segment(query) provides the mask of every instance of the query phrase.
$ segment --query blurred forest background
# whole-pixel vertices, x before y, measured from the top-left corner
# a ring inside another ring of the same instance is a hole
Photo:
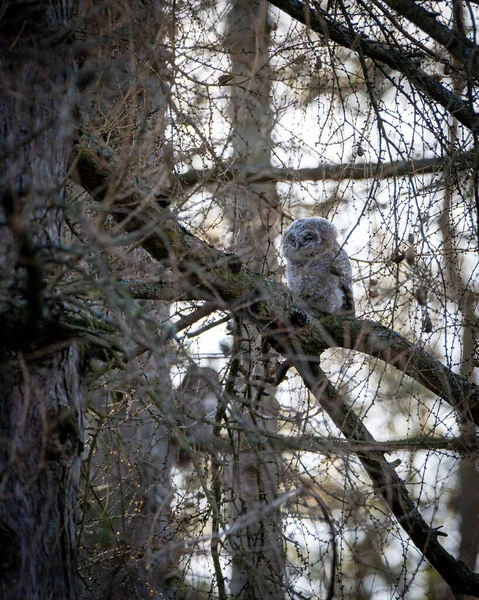
[[[479,545],[478,401],[475,370],[479,365],[477,306],[479,235],[478,6],[476,0],[330,0],[319,2],[176,0],[100,2],[2,2],[0,32],[2,55],[0,110],[1,271],[0,468],[0,591],[3,598],[340,599],[443,599],[479,597],[479,577],[475,575]],[[290,309],[278,241],[294,218],[322,216],[334,222],[352,263],[357,318],[316,325]],[[261,324],[263,304],[279,308],[289,332],[306,327],[304,337],[287,344]],[[367,346],[371,325],[395,330],[407,341],[391,359],[381,333]],[[306,341],[321,337],[325,346],[312,357]]]

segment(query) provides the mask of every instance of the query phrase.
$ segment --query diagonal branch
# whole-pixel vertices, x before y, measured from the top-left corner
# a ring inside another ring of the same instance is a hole
[[[418,5],[412,0],[384,0],[388,6],[417,26],[447,50],[451,55],[468,68],[468,69],[476,79],[479,78],[479,47],[473,42],[456,30],[452,30],[436,19],[436,15],[423,7]]]
[[[315,2],[315,10],[306,2],[299,0],[270,0],[270,3],[279,8],[294,19],[307,26],[320,35],[330,39],[343,47],[362,52],[364,56],[387,65],[406,76],[409,81],[429,98],[442,106],[461,123],[471,131],[477,131],[479,127],[479,115],[469,105],[421,68],[419,61],[394,46],[372,40],[361,32],[352,32],[335,21]]]
[[[361,450],[357,455],[373,483],[374,489],[385,501],[401,526],[415,544],[449,585],[453,591],[462,594],[472,594],[479,598],[479,575],[473,572],[463,563],[457,560],[442,547],[438,540],[438,532],[427,524],[411,499],[403,482],[393,467],[385,458],[383,453],[375,450]],[[317,362],[307,360],[297,357],[294,361],[294,365],[308,387],[336,425],[348,440],[375,443],[374,438],[358,417],[345,403],[329,381]]]
[[[479,387],[452,371],[425,351],[417,344],[413,344],[396,332],[373,321],[354,319],[343,319],[327,317],[321,320],[321,326],[329,337],[330,344],[355,350],[373,357],[379,358],[412,378],[443,399],[458,411],[460,415],[479,425]]]
[[[113,187],[119,168],[111,155],[106,162],[103,150],[78,146],[74,149],[73,172],[80,184],[108,209],[123,228],[134,233],[154,258],[169,265],[176,278],[189,297],[213,302],[221,309],[236,312],[269,334],[273,345],[289,359],[294,359],[296,354],[319,357],[326,347],[340,347],[355,350],[381,359],[414,379],[447,402],[466,418],[479,426],[479,387],[456,374],[422,349],[390,329],[375,322],[347,317],[326,317],[319,321],[310,319],[296,303],[288,289],[284,285],[247,271],[235,255],[219,251],[186,230],[171,211],[160,206],[145,184],[137,179],[125,181],[122,190]],[[289,356],[292,333],[298,345],[293,356]]]

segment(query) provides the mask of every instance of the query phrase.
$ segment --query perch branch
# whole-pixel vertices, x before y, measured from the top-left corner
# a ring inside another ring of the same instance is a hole
[[[329,181],[383,179],[413,175],[434,173],[443,170],[452,164],[457,170],[466,170],[474,166],[474,154],[469,152],[450,156],[450,160],[442,158],[428,158],[405,160],[383,163],[360,162],[336,165],[328,163],[320,164],[316,167],[296,169],[272,167],[258,169],[248,168],[240,171],[242,181],[257,184],[291,181],[295,182],[318,181]],[[206,184],[214,182],[233,180],[238,172],[233,165],[226,163],[221,167],[208,170],[201,170],[191,169],[175,176],[174,180],[184,187],[189,187],[201,183]]]
[[[106,150],[99,150],[93,142],[91,147],[75,147],[72,163],[72,175],[76,175],[77,181],[97,200],[108,206],[111,213],[124,229],[141,234],[142,244],[156,260],[170,265],[174,277],[188,293],[190,298],[214,302],[219,309],[236,312],[271,336],[272,342],[289,359],[294,359],[298,353],[304,356],[319,356],[327,347],[342,347],[380,358],[414,379],[447,402],[464,417],[479,425],[479,387],[456,374],[419,347],[392,330],[375,322],[348,317],[325,317],[320,321],[310,319],[296,303],[288,289],[279,283],[248,271],[235,256],[218,250],[187,231],[172,212],[158,204],[150,190],[137,179],[126,181],[120,191],[113,188],[111,181],[115,181],[116,165],[113,157],[104,158]],[[297,346],[290,357],[292,332]]]

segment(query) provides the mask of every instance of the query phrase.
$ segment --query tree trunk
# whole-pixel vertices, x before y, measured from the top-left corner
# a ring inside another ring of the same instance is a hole
[[[229,111],[232,128],[232,139],[234,162],[238,177],[228,190],[231,196],[229,211],[235,239],[234,249],[252,271],[268,274],[275,271],[278,265],[273,241],[279,236],[281,222],[279,208],[279,200],[274,183],[251,183],[245,180],[241,182],[241,170],[271,168],[272,133],[274,122],[274,112],[271,106],[271,91],[269,59],[270,25],[268,18],[268,3],[261,1],[250,2],[243,0],[234,0],[228,15],[228,28],[226,43],[231,62],[233,75]]]
[[[246,522],[229,541],[233,558],[230,590],[234,598],[249,599],[278,599],[283,597],[284,577],[284,555],[281,511],[270,506],[278,494],[279,466],[277,453],[266,447],[252,449],[247,435],[238,434],[235,438],[234,458],[230,475],[230,496],[228,519],[235,523]],[[273,123],[270,94],[268,45],[270,41],[267,3],[235,0],[228,14],[228,29],[226,40],[234,77],[229,109],[231,119],[235,166],[244,169],[270,167]],[[245,182],[231,186],[230,216],[235,236],[235,250],[252,270],[269,274],[278,268],[273,242],[279,233],[278,198],[274,183],[250,184]],[[277,401],[266,393],[260,382],[268,377],[270,360],[262,355],[272,353],[254,327],[243,323],[236,333],[238,337],[244,337],[241,344],[244,378],[237,379],[234,390],[243,396],[245,404],[235,403],[234,410],[242,421],[260,429],[274,431],[277,427]]]
[[[476,300],[470,288],[469,276],[465,274],[460,258],[460,247],[453,221],[454,190],[460,188],[455,180],[456,174],[451,165],[445,174],[446,186],[444,198],[443,213],[440,221],[444,254],[444,270],[450,298],[456,303],[463,321],[460,372],[463,377],[475,383],[473,359],[477,351],[478,341],[476,322]],[[479,501],[479,475],[471,456],[459,458],[458,485],[458,495],[455,503],[460,522],[459,529],[460,536],[459,549],[459,557],[471,570],[475,570],[479,548],[479,522],[477,514],[477,508]],[[466,32],[464,7],[458,3],[453,13],[455,28],[465,36]],[[462,435],[466,438],[477,430],[468,420],[467,405],[458,419]],[[452,117],[449,128],[449,141],[452,148],[458,142],[458,121]],[[464,82],[457,77],[453,82],[454,91],[458,96],[463,95]],[[456,67],[461,67],[457,59],[454,63]],[[465,596],[465,600],[470,596]]]
[[[2,441],[0,456],[2,474],[0,484],[0,542],[2,567],[0,573],[0,597],[5,600],[54,598],[67,599],[76,598],[76,537],[77,493],[79,481],[82,389],[79,381],[80,359],[78,348],[74,346],[44,355],[40,360],[28,360],[20,353],[0,370],[0,434]]]
[[[82,434],[82,415],[81,354],[77,345],[63,335],[54,301],[55,289],[47,289],[46,281],[59,263],[58,247],[63,235],[63,181],[66,174],[71,138],[70,116],[71,98],[66,92],[66,71],[70,68],[65,32],[74,2],[65,1],[52,3],[13,3],[2,12],[0,24],[0,45],[2,49],[2,96],[0,100],[0,120],[2,163],[0,170],[1,197],[0,262],[2,293],[0,300],[0,506],[0,598],[5,599],[68,599],[76,597],[76,508]]]

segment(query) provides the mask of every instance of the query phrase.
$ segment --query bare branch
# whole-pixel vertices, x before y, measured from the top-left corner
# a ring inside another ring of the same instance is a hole
[[[174,323],[176,332],[178,332],[194,324],[198,321],[208,316],[217,310],[216,304],[207,302],[200,307],[191,313],[179,319]]]
[[[454,438],[436,437],[413,438],[376,442],[366,441],[346,441],[342,438],[314,436],[287,436],[261,431],[261,434],[268,438],[270,443],[279,450],[286,451],[304,451],[323,454],[348,454],[353,453],[357,454],[369,452],[391,453],[401,451],[409,451],[414,452],[424,450],[424,451],[439,450],[452,452],[462,455],[477,452],[479,444],[476,436],[465,437],[459,436]]]
[[[427,10],[422,6],[417,5],[413,0],[385,0],[387,5],[416,25],[441,45],[455,58],[464,65],[475,78],[479,78],[479,47],[456,30],[452,30],[436,19],[436,14]]]
[[[433,173],[446,167],[448,163],[442,158],[424,158],[415,160],[399,161],[382,164],[370,163],[340,164],[336,165],[327,163],[321,164],[313,168],[292,169],[271,167],[260,169],[247,168],[241,171],[242,180],[251,183],[264,183],[288,181],[296,182],[329,180],[333,181],[350,180],[362,180],[371,178],[380,179],[410,175]],[[183,186],[193,186],[201,182],[205,184],[220,181],[230,181],[235,178],[237,171],[233,165],[224,164],[222,169],[204,170],[192,169],[177,176],[175,180]],[[466,169],[473,166],[474,156],[470,153],[457,157],[457,168]]]
[[[473,572],[463,563],[457,560],[442,547],[437,538],[439,533],[428,525],[411,499],[403,482],[393,467],[385,458],[383,453],[373,450],[363,450],[358,453],[358,457],[373,483],[374,488],[383,498],[395,516],[398,522],[411,539],[450,586],[453,591],[457,593],[479,595],[479,575]],[[293,361],[295,367],[301,375],[305,383],[347,439],[375,444],[375,440],[359,418],[344,402],[321,369],[318,362],[305,359],[299,356]]]
[[[220,308],[226,308],[255,324],[270,337],[271,342],[299,372],[306,384],[348,440],[367,445],[358,451],[358,456],[369,475],[377,492],[382,496],[404,529],[455,592],[479,595],[479,576],[453,557],[439,544],[437,531],[428,526],[411,500],[401,479],[376,446],[376,442],[357,415],[344,403],[319,367],[319,357],[326,347],[338,346],[352,349],[380,358],[417,380],[449,403],[464,416],[479,424],[479,388],[456,374],[421,349],[390,329],[369,321],[344,317],[331,317],[316,321],[305,314],[285,286],[252,273],[238,263],[237,258],[217,250],[191,234],[181,225],[171,211],[160,206],[146,186],[138,180],[124,182],[122,188],[111,191],[117,168],[112,157],[105,161],[104,154],[95,149],[75,147],[74,161],[79,182],[109,211],[124,229],[136,232],[143,245],[157,260],[167,263],[174,273],[198,298],[210,301]]]
[[[314,10],[309,3],[304,3],[299,0],[270,0],[271,4],[275,5],[293,18],[307,26],[320,35],[327,38],[344,47],[357,51],[361,51],[364,56],[387,65],[406,76],[409,81],[429,98],[439,104],[472,132],[479,128],[479,115],[465,102],[458,96],[443,85],[434,77],[422,69],[419,61],[404,51],[390,45],[372,40],[361,32],[348,29],[336,22],[316,2]]]
[[[323,336],[328,335],[331,344],[352,349],[378,358],[395,367],[415,380],[446,401],[463,416],[479,425],[479,387],[452,371],[417,345],[411,343],[393,330],[371,321],[355,319],[348,320],[349,324],[336,317],[322,319],[321,326],[324,330]]]

